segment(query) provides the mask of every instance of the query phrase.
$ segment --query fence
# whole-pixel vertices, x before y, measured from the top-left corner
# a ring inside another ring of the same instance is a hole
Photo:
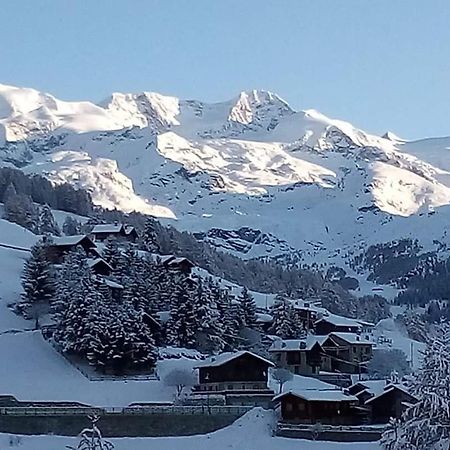
[[[0,416],[60,416],[117,415],[151,415],[156,414],[179,415],[230,415],[237,416],[242,415],[249,411],[253,407],[239,406],[144,406],[122,407],[108,407],[104,408],[82,407],[39,407],[28,406],[26,407],[6,407],[0,408]]]

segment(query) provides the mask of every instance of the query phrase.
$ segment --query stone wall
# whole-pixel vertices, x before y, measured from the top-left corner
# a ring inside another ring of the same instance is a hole
[[[150,414],[141,415],[135,414],[131,415],[123,414],[106,414],[101,416],[98,424],[104,436],[109,437],[145,437],[168,436],[183,436],[208,433],[227,426],[236,420],[241,415],[225,414]],[[83,428],[88,427],[90,423],[87,417],[76,415],[46,416],[34,416],[0,415],[0,432],[4,433],[29,435],[44,434],[51,434],[69,436],[76,436]]]

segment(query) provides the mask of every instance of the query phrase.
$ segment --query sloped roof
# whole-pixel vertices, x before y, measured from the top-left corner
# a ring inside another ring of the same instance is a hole
[[[169,261],[168,264],[168,265],[179,264],[183,262],[186,262],[193,266],[195,265],[187,258],[185,257],[175,257],[175,258]]]
[[[364,391],[376,396],[384,392],[386,385],[387,387],[386,380],[367,380],[365,381],[359,381],[355,383],[351,386],[348,388],[350,389],[357,386],[361,386],[361,390],[358,393],[358,394]]]
[[[390,384],[386,386],[385,385],[385,389],[377,395],[369,399],[364,404],[368,404],[377,399],[381,398],[381,397],[390,393],[395,390],[399,390],[408,395],[412,397],[414,396],[409,392],[409,390],[405,385],[399,384]]]
[[[90,239],[87,235],[74,235],[72,236],[71,236],[54,237],[50,243],[50,245],[61,246],[73,246],[77,245],[82,241],[87,238],[95,247],[95,245]]]
[[[99,224],[94,226],[91,232],[95,234],[110,233],[119,233],[123,231],[125,231],[124,225],[122,224]]]
[[[247,351],[239,351],[237,352],[229,352],[220,354],[212,357],[196,365],[195,368],[206,367],[218,367],[229,362],[246,354],[250,355],[266,363],[271,366],[276,366],[273,362],[251,352]]]
[[[307,401],[323,401],[334,402],[349,401],[358,402],[358,397],[350,395],[339,389],[322,390],[308,389],[293,389],[295,390],[290,390],[278,395],[272,399],[276,401],[290,394]]]
[[[317,344],[322,345],[325,340],[330,336],[327,335],[323,336],[309,335],[303,339],[294,339],[278,340],[274,341],[269,351],[291,351],[306,350],[310,350]]]
[[[373,345],[375,344],[373,340],[371,340],[369,336],[362,336],[358,334],[354,333],[338,332],[333,332],[328,335],[332,337],[334,336],[338,337],[353,345],[366,345],[370,344]]]
[[[327,315],[325,315],[319,319],[318,319],[316,323],[320,322],[321,321],[325,321],[330,323],[336,326],[353,326],[361,327],[361,323],[358,320],[330,313]]]
[[[103,264],[107,266],[112,270],[112,268],[104,259],[100,258],[96,258],[94,259],[89,259],[88,262],[88,266],[91,268],[97,265],[98,264]]]

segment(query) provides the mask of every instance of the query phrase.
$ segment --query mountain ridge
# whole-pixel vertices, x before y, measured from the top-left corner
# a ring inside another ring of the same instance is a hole
[[[1,85],[0,93],[0,164],[19,166],[26,172],[43,174],[56,183],[67,182],[87,189],[99,205],[130,211],[134,209],[172,221],[180,228],[196,232],[206,232],[210,229],[236,230],[242,227],[259,230],[285,242],[283,248],[293,247],[302,251],[306,260],[320,259],[328,262],[365,245],[417,234],[432,246],[433,239],[448,244],[444,225],[449,219],[450,189],[449,138],[432,138],[416,141],[402,141],[390,132],[383,137],[368,134],[345,121],[331,119],[314,110],[294,111],[285,100],[271,92],[262,90],[244,91],[229,101],[213,103],[180,99],[151,92],[132,94],[115,93],[98,105],[88,102],[63,102],[50,95],[31,90]],[[272,248],[247,251],[247,256],[265,255],[284,250]],[[423,232],[424,223],[430,230],[429,236]]]

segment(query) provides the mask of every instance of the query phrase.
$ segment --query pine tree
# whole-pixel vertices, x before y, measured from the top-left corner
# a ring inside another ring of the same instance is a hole
[[[415,378],[411,392],[419,401],[407,410],[399,423],[391,423],[391,427],[383,436],[382,443],[385,449],[392,450],[406,450],[410,449],[423,450],[448,449],[449,443],[450,409],[450,325],[447,323],[440,326],[435,337],[430,340],[424,355],[422,366]]]
[[[121,253],[117,239],[112,238],[108,238],[105,242],[104,248],[102,254],[103,259],[114,269],[116,269],[121,261],[120,262],[121,257]]]
[[[155,253],[160,254],[160,248],[157,230],[157,223],[154,218],[149,217],[146,221],[144,227],[142,238],[143,243],[145,250],[151,253]]]
[[[294,308],[288,300],[281,297],[277,297],[272,308],[273,321],[270,332],[283,339],[291,339],[298,338],[305,332],[302,325],[298,318]]]
[[[238,300],[240,303],[243,319],[244,325],[250,328],[257,328],[257,323],[256,304],[252,295],[248,292],[247,288],[244,287],[239,295]]]
[[[17,224],[33,232],[36,232],[37,216],[36,208],[35,207],[30,196],[23,194],[17,194],[13,184],[10,184],[7,189],[4,199],[4,218],[9,221]]]
[[[70,216],[66,216],[66,217],[63,224],[62,230],[64,234],[68,236],[81,234],[81,226],[79,222],[77,220]]]
[[[223,324],[217,303],[214,300],[213,294],[210,288],[210,281],[203,281],[200,277],[197,281],[197,287],[194,300],[197,319],[199,323],[196,335],[197,335],[197,343],[196,348],[204,347],[205,350],[211,352],[219,352],[223,350],[225,342],[222,336],[223,332]],[[199,342],[200,338],[203,342]]]
[[[56,282],[54,273],[51,265],[47,258],[47,249],[43,242],[40,241],[31,247],[31,253],[30,257],[25,263],[22,275],[22,282],[23,292],[21,300],[18,307],[25,315],[34,319],[36,329],[39,328],[39,319],[41,315],[50,309],[50,304],[53,299],[55,294]]]
[[[196,332],[198,328],[198,322],[195,309],[195,305],[193,299],[193,294],[186,278],[181,276],[178,281],[172,294],[170,318],[167,324],[167,341],[170,345],[178,347],[194,348],[196,341]]]
[[[39,208],[39,214],[37,227],[36,231],[40,234],[48,234],[56,236],[60,236],[61,234],[60,230],[54,218],[52,211],[48,205],[45,205]]]

